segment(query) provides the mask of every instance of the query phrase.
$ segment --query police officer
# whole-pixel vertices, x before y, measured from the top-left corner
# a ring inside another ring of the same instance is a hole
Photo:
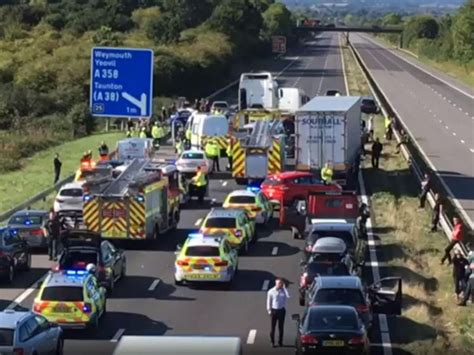
[[[176,152],[179,158],[183,152],[184,150],[184,143],[183,139],[178,139],[176,142]]]
[[[140,138],[147,138],[146,128],[144,127],[142,127],[141,130],[139,137]]]
[[[228,167],[229,171],[232,171],[232,140],[230,137],[227,142],[226,152],[228,159]]]
[[[197,167],[196,171],[196,175],[191,179],[191,182],[194,186],[197,192],[198,196],[198,201],[201,205],[202,204],[204,200],[204,196],[206,192],[206,188],[207,182],[205,175],[202,170],[201,167]]]
[[[153,140],[153,144],[159,143],[160,139],[160,132],[159,125],[158,121],[156,121],[152,128],[151,133]]]
[[[324,167],[321,170],[321,179],[328,184],[332,183],[333,174],[333,170],[330,164],[329,163],[325,163]]]
[[[98,149],[99,153],[101,159],[105,159],[108,158],[109,153],[109,149],[107,145],[103,140],[101,143],[101,144]]]
[[[219,157],[220,149],[215,140],[211,138],[207,143],[205,147],[205,152],[207,157],[212,161],[212,165],[210,171],[211,173],[215,171],[219,172],[220,171],[219,162]]]

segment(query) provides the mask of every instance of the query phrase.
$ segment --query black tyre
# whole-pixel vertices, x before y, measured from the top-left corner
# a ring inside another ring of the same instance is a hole
[[[245,255],[248,254],[249,246],[249,242],[247,238],[244,242],[245,243],[241,246],[240,253],[241,255]]]
[[[122,263],[122,267],[121,274],[120,278],[122,279],[126,277],[126,260],[124,259]]]
[[[60,338],[57,343],[55,353],[57,355],[63,355],[64,342],[62,338]]]
[[[301,306],[305,306],[305,299],[301,297],[299,297],[299,305]]]
[[[175,279],[174,280],[174,284],[178,286],[179,286],[183,285],[183,281],[179,281]]]

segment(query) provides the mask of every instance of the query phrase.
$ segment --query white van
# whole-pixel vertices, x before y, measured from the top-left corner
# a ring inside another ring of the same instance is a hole
[[[239,85],[238,99],[239,105],[239,110],[249,109],[253,108],[260,109],[274,109],[278,108],[278,85],[270,72],[262,72],[258,73],[245,73],[241,74]]]
[[[242,355],[242,347],[240,338],[236,337],[198,336],[123,336],[120,341],[113,354],[114,355],[192,355]]]
[[[293,114],[301,107],[308,102],[309,98],[302,89],[296,88],[279,88],[278,92],[279,100],[279,110]]]
[[[203,145],[203,137],[220,137],[225,138],[228,133],[229,129],[229,124],[226,116],[222,115],[215,115],[199,114],[194,116],[193,122],[191,127],[192,131],[191,142],[191,147],[194,149],[200,149]]]

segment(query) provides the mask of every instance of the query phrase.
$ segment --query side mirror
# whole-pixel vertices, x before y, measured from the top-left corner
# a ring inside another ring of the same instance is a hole
[[[108,285],[104,282],[101,282],[100,285],[99,290],[101,294],[106,294],[107,290],[106,286]]]
[[[291,319],[297,322],[300,322],[300,318],[299,314],[292,314]]]
[[[178,244],[176,246],[176,250],[177,252],[181,251],[182,247],[182,245]]]
[[[303,216],[306,216],[307,212],[306,205],[306,201],[302,200],[298,200],[296,204],[296,209],[297,213]]]

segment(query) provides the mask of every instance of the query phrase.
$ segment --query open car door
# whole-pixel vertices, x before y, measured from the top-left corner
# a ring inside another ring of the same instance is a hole
[[[102,239],[100,234],[93,232],[85,230],[76,230],[72,231],[67,231],[63,233],[63,239],[65,244],[65,248],[74,247],[91,247],[99,249],[101,245]]]
[[[369,287],[368,291],[371,302],[373,312],[376,313],[396,315],[401,315],[402,301],[402,279],[399,277],[388,277],[380,280]]]
[[[355,191],[322,191],[318,192],[310,192],[308,195],[308,217],[311,219],[338,219],[355,220],[358,216],[358,198]]]
[[[295,203],[289,206],[284,206],[283,202],[280,205],[280,226],[290,228],[292,231],[293,238],[297,239],[302,238],[305,232],[307,219],[306,214],[306,200],[296,200]]]

